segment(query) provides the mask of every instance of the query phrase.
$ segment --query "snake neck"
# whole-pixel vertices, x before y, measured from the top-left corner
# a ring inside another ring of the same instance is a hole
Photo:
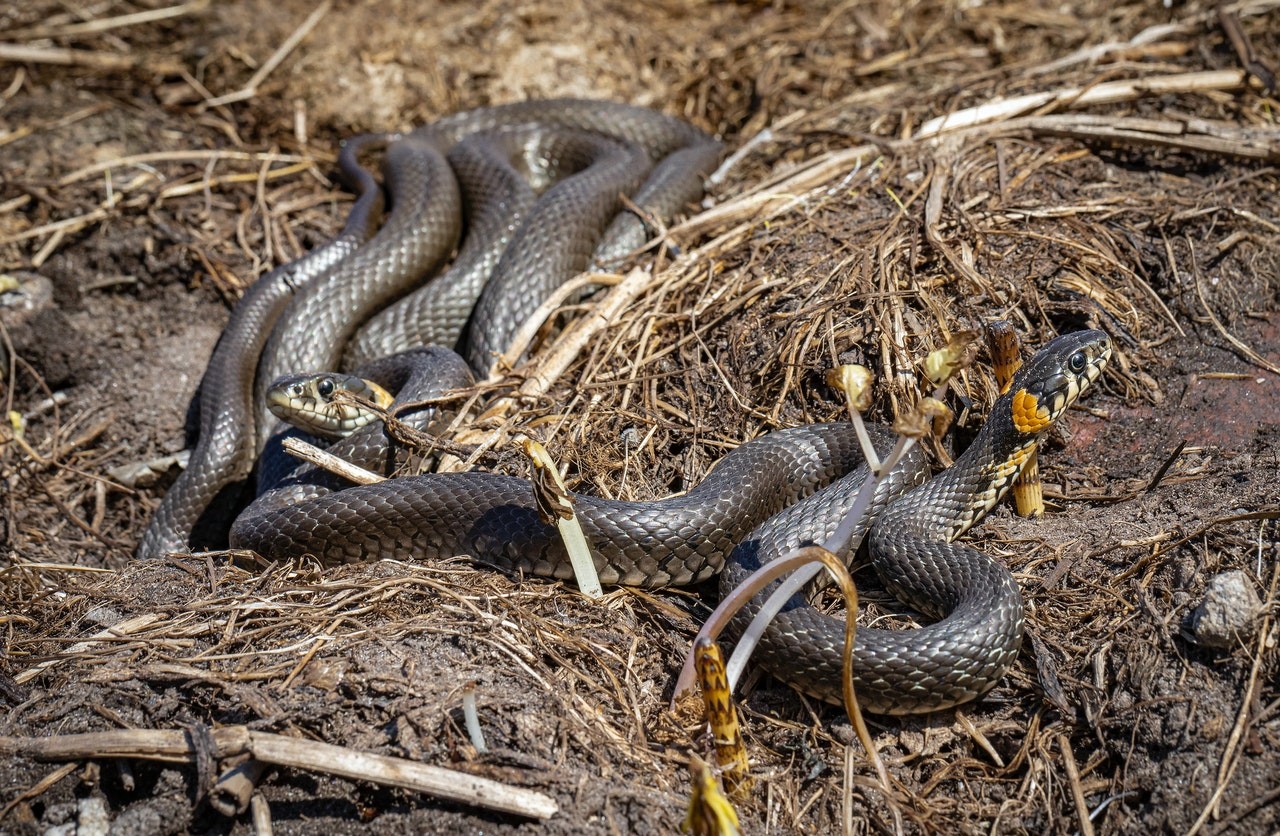
[[[882,524],[909,529],[929,538],[951,542],[983,518],[1004,496],[1033,452],[1036,443],[1049,426],[1028,433],[1014,424],[1013,394],[1006,394],[997,400],[988,419],[972,443],[950,467],[893,503],[883,517]]]

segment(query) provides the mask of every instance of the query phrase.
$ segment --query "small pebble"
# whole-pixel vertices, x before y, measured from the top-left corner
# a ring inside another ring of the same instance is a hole
[[[32,273],[0,273],[0,308],[4,309],[5,324],[10,327],[29,318],[37,312],[51,308],[54,303],[52,282],[46,277]]]
[[[1261,608],[1261,602],[1247,574],[1239,569],[1217,575],[1209,582],[1203,602],[1187,617],[1183,634],[1193,642],[1205,647],[1225,649],[1237,647],[1249,641],[1255,632],[1256,617]]]
[[[106,836],[110,829],[110,815],[104,798],[96,794],[79,800],[78,806],[79,818],[75,836]]]
[[[101,606],[93,608],[86,612],[84,616],[85,620],[104,627],[110,627],[120,622],[124,616],[116,610],[107,606]]]

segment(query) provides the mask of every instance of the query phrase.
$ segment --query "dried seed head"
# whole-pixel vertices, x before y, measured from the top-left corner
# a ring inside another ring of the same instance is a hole
[[[972,363],[976,357],[978,348],[977,340],[978,332],[970,330],[962,330],[954,333],[945,347],[930,353],[924,361],[924,371],[931,383],[936,386],[947,380]]]
[[[954,418],[954,413],[945,403],[933,397],[923,398],[917,408],[930,420],[932,435],[939,436],[945,433]]]
[[[897,418],[892,428],[896,432],[907,437],[919,439],[929,435],[940,435],[946,430],[954,416],[952,410],[936,398],[928,397],[917,403],[913,409]]]
[[[910,438],[919,439],[928,435],[931,430],[931,420],[918,409],[916,409],[901,415],[897,416],[892,425],[892,429],[895,433]]]
[[[855,364],[846,364],[827,370],[826,380],[829,385],[842,391],[852,406],[859,412],[863,412],[871,406],[872,398],[872,386],[874,379],[872,372],[866,367]]]

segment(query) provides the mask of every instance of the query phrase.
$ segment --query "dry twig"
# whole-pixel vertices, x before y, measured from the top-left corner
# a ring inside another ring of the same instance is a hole
[[[226,726],[209,730],[208,735],[214,747],[213,756],[222,759],[247,754],[261,762],[394,786],[463,804],[539,820],[548,819],[560,809],[554,800],[545,795],[466,773],[320,742],[249,730],[242,726]],[[36,738],[0,737],[0,750],[44,760],[61,760],[95,758],[145,758],[173,762],[186,762],[196,754],[189,732],[153,730],[123,730]]]

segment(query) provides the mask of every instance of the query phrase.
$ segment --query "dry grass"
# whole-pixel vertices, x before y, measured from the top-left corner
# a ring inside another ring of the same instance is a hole
[[[694,484],[727,449],[772,428],[838,417],[844,407],[821,373],[841,361],[875,369],[882,418],[916,397],[916,360],[955,331],[998,317],[1012,319],[1032,343],[1085,324],[1105,326],[1118,342],[1103,409],[1168,399],[1161,349],[1189,336],[1228,347],[1259,370],[1275,364],[1240,337],[1254,314],[1275,310],[1279,264],[1276,102],[1245,79],[1212,11],[1190,4],[1165,17],[1150,4],[1084,3],[1075,15],[1024,3],[871,5],[717,4],[691,16],[683,3],[590,3],[579,12],[497,2],[442,8],[427,28],[412,4],[388,1],[352,60],[350,11],[286,3],[239,11],[188,4],[128,27],[15,10],[6,38],[53,61],[27,55],[2,99],[14,123],[1,138],[23,162],[0,198],[0,262],[60,276],[67,320],[85,328],[73,306],[125,316],[164,303],[131,333],[99,332],[103,342],[147,364],[145,332],[176,315],[167,292],[193,280],[230,300],[249,278],[297,255],[338,227],[346,198],[324,179],[341,132],[406,125],[448,110],[521,95],[592,93],[657,104],[725,135],[740,151],[719,177],[707,208],[668,231],[669,248],[580,309],[559,314],[524,368],[478,394],[472,408],[499,454],[517,431],[541,438],[581,488],[620,498],[649,498]],[[122,416],[163,437],[177,413],[138,418],[126,394],[90,401],[83,382],[67,405],[36,406],[59,389],[47,350],[32,363],[11,344],[5,407],[27,413],[23,433],[0,429],[2,658],[0,690],[12,704],[4,734],[238,724],[436,763],[547,791],[566,809],[560,829],[673,829],[682,814],[688,753],[711,751],[700,731],[663,710],[669,683],[704,607],[688,596],[617,592],[591,603],[553,584],[512,580],[464,565],[235,566],[218,557],[126,566],[153,497],[106,476],[110,468],[154,453]],[[1210,661],[1178,642],[1176,616],[1204,572],[1242,565],[1275,601],[1276,522],[1235,518],[1221,461],[1197,451],[1149,494],[1150,474],[1125,481],[1099,466],[1049,464],[1049,499],[1072,503],[1071,528],[991,525],[1033,608],[1030,646],[1007,682],[978,707],[874,727],[911,830],[1068,831],[1253,827],[1277,800],[1260,789],[1275,761],[1255,752],[1276,739],[1274,619],[1264,622],[1256,644]],[[839,719],[782,688],[756,688],[745,710],[759,790],[743,813],[753,830],[889,830],[894,820]],[[322,783],[311,797],[357,799],[350,808],[322,813],[351,824],[369,809],[392,826],[477,827],[492,823],[395,794]],[[21,823],[72,774],[26,763],[8,813]],[[1259,57],[1276,56],[1276,3],[1246,3],[1238,13]],[[474,682],[491,755],[476,754],[462,725],[461,696]],[[977,404],[990,402],[994,384],[972,372],[960,386]],[[1280,506],[1260,464],[1241,490]],[[196,52],[214,21],[241,33]],[[110,91],[130,90],[128,109]]]

